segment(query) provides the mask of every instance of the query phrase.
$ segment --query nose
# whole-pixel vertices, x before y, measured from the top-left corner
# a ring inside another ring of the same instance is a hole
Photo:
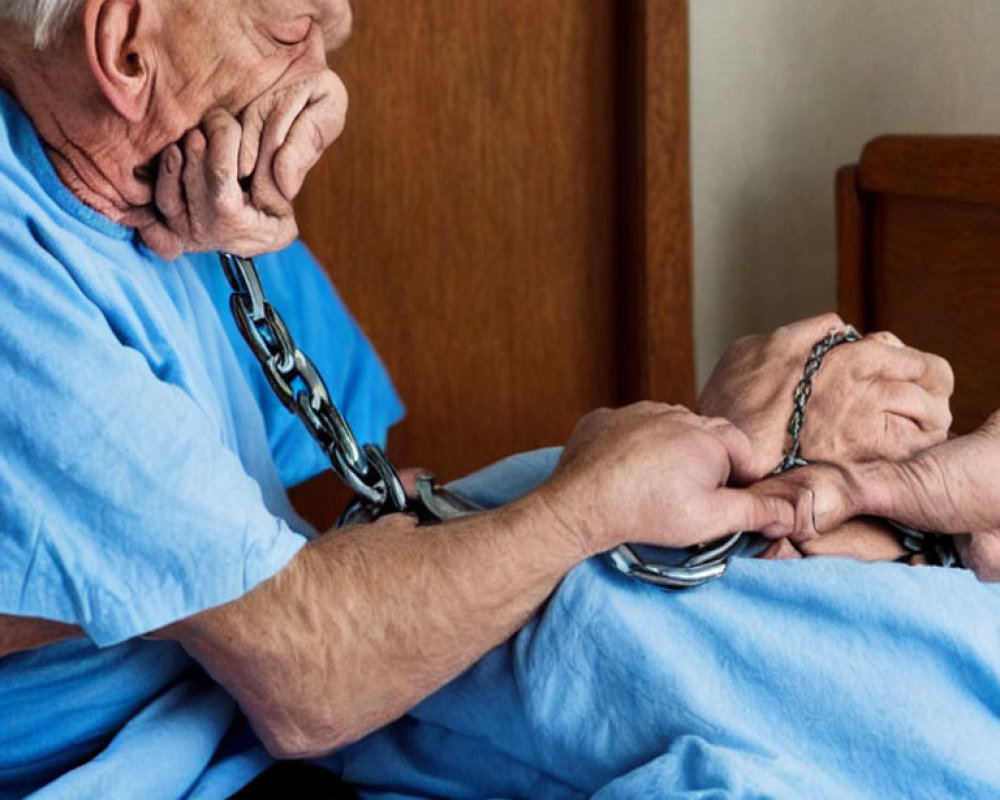
[[[326,52],[330,53],[341,47],[351,34],[353,22],[353,12],[349,0],[334,0],[328,4],[328,10],[322,26],[324,44]]]

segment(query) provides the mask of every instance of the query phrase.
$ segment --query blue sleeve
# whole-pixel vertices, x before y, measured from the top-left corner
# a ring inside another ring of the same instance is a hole
[[[249,476],[234,451],[224,444],[219,421],[211,408],[156,371],[144,354],[122,343],[106,317],[60,263],[27,237],[0,230],[0,404],[0,613],[42,617],[79,625],[98,646],[114,644],[239,597],[286,565],[305,540],[267,510],[258,483]]]
[[[303,243],[297,242],[285,250],[255,259],[263,287],[271,303],[281,314],[298,347],[316,364],[336,405],[349,423],[360,443],[372,442],[384,446],[389,428],[403,417],[404,409],[384,365],[335,290],[324,272]],[[214,254],[205,263],[205,282],[264,415],[271,450],[285,486],[293,486],[329,468],[329,461],[296,417],[288,412],[278,401],[231,319],[228,304],[230,290]]]

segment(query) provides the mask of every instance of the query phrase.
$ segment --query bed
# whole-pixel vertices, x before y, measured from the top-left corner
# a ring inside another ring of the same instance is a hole
[[[995,367],[1000,338],[996,323],[1000,302],[1000,136],[884,136],[867,143],[857,164],[844,167],[836,175],[838,262],[838,302],[841,315],[868,331],[889,329],[913,346],[942,355],[950,361],[956,374],[956,391],[953,400],[954,430],[968,433],[1000,405],[1000,371]]]
[[[400,723],[344,751],[345,776],[358,784],[410,786],[407,796],[470,796],[622,799],[661,794],[667,786],[675,796],[776,797],[993,796],[1000,785],[1000,767],[992,752],[1000,732],[995,703],[1000,642],[994,633],[1000,593],[967,571],[828,558],[788,563],[739,559],[723,579],[690,592],[668,595],[610,574],[602,560],[589,560],[572,571],[538,617],[510,641],[421,705]],[[995,407],[1000,394],[989,360],[997,343],[990,320],[999,283],[995,266],[1000,238],[999,192],[988,165],[1000,152],[1000,140],[887,136],[866,146],[859,163],[837,173],[840,310],[866,330],[891,328],[916,347],[939,351],[954,363],[957,376],[956,427],[968,431]]]
[[[580,797],[598,788],[600,798],[652,796],[666,784],[694,793],[725,783],[735,797],[750,789],[773,797],[864,796],[862,778],[879,770],[885,797],[900,789],[893,778],[912,774],[935,785],[960,786],[957,796],[982,796],[983,786],[1000,787],[1000,771],[986,749],[969,746],[969,725],[977,726],[979,743],[996,742],[1000,728],[991,700],[999,689],[992,666],[1000,656],[1000,641],[991,633],[1000,596],[966,572],[815,559],[788,567],[769,562],[738,563],[723,581],[667,599],[647,587],[609,577],[599,561],[589,561],[573,572],[539,619],[453,684],[427,700],[401,723],[344,751],[342,767],[352,785],[411,787],[406,796]],[[957,378],[955,428],[967,432],[1000,403],[1000,375],[990,367],[996,339],[991,312],[1000,291],[1000,173],[1000,138],[893,137],[878,138],[836,176],[839,295],[840,313],[866,331],[890,328],[913,346],[941,353],[953,363]],[[676,716],[687,728],[645,701],[632,703],[629,687],[684,685],[697,701]],[[875,663],[880,681],[866,701],[841,713],[820,703],[853,698],[854,665]],[[752,738],[799,705],[809,709],[805,721],[792,715],[776,731],[795,734],[782,746]],[[568,677],[559,666],[604,650],[616,655],[603,670],[573,669]],[[789,657],[789,640],[808,643],[809,669]],[[781,690],[787,702],[774,710],[769,680],[791,676]],[[732,709],[739,711],[725,754],[710,737],[733,724]],[[609,686],[586,683],[592,674],[613,678],[608,705]],[[701,696],[695,688],[708,672],[716,683]],[[725,642],[725,658],[696,658]],[[866,751],[857,741],[906,744]],[[955,646],[942,644],[940,632],[951,629]],[[812,693],[812,684],[829,680],[832,688]],[[908,709],[908,716],[880,713],[882,708]],[[887,631],[906,648],[886,647]],[[537,763],[539,753],[556,753],[548,763]],[[636,765],[630,773],[615,772],[623,762]],[[794,613],[806,597],[809,615]],[[649,668],[637,680],[631,664]],[[794,753],[796,759],[782,762],[775,753]],[[732,614],[734,595],[743,611]],[[564,631],[580,631],[567,643]]]

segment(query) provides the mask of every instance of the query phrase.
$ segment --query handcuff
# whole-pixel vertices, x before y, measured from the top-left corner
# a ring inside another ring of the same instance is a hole
[[[285,408],[296,415],[330,460],[331,466],[356,496],[339,520],[341,524],[374,519],[390,512],[413,513],[423,525],[480,513],[483,509],[469,499],[442,487],[429,475],[417,476],[415,493],[408,496],[396,469],[381,447],[374,444],[360,444],[346,420],[334,404],[321,375],[309,357],[297,347],[279,312],[268,302],[253,259],[220,252],[220,262],[232,291],[230,309],[237,327],[264,372],[265,378]],[[607,553],[611,566],[628,576],[667,589],[691,588],[723,577],[733,556],[757,556],[770,544],[759,532],[739,531],[710,543],[684,549],[667,550],[671,561],[647,560],[643,545],[622,544]],[[794,408],[787,430],[793,441],[773,474],[778,474],[806,463],[800,452],[801,431],[814,378],[828,352],[839,345],[860,340],[860,335],[850,324],[842,331],[833,330],[813,346],[793,395]],[[909,552],[922,552],[930,562],[946,566],[961,565],[951,539],[891,523],[900,531],[900,541]]]
[[[673,563],[647,561],[634,545],[621,545],[610,553],[611,564],[627,576],[667,589],[687,589],[718,579],[724,575],[733,557],[758,557],[772,542],[758,532],[740,531],[717,540],[678,551],[667,551],[675,557]],[[786,430],[792,441],[772,475],[777,475],[809,463],[801,456],[801,434],[805,419],[805,407],[812,393],[813,381],[829,351],[843,344],[859,341],[862,337],[852,325],[846,325],[842,331],[832,330],[813,346],[805,363],[803,374],[793,393],[793,410]],[[887,519],[887,523],[896,530],[897,538],[909,557],[919,554],[924,556],[928,564],[946,567],[962,567],[961,560],[954,544],[954,537],[918,530]]]

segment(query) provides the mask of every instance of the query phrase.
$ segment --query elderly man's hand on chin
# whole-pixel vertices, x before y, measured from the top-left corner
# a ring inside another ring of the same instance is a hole
[[[826,534],[845,520],[864,515],[885,517],[916,528],[956,535],[956,545],[963,560],[982,580],[1000,581],[1000,466],[1000,412],[994,413],[976,432],[944,442],[899,462],[881,461],[847,465],[814,464],[759,483],[753,490],[767,496],[781,497],[796,505],[795,539],[803,540]]]
[[[801,453],[806,459],[848,463],[880,458],[901,459],[944,440],[951,422],[949,400],[954,383],[951,368],[943,358],[907,347],[891,333],[874,333],[860,341],[836,347],[828,353],[814,379],[801,438]],[[698,402],[699,413],[729,418],[749,436],[753,446],[752,477],[761,478],[777,468],[788,439],[786,431],[793,408],[792,393],[803,375],[803,368],[813,346],[833,330],[843,330],[846,324],[835,314],[826,314],[779,328],[770,335],[745,337],[732,345],[720,359]]]
[[[348,105],[346,88],[333,71],[324,70],[269,92],[250,103],[238,118],[221,108],[210,111],[198,127],[188,132],[181,142],[170,145],[160,154],[154,200],[159,217],[139,229],[148,248],[170,261],[185,252],[223,251],[251,257],[288,246],[298,235],[292,202],[301,188],[306,175],[343,129]]]

